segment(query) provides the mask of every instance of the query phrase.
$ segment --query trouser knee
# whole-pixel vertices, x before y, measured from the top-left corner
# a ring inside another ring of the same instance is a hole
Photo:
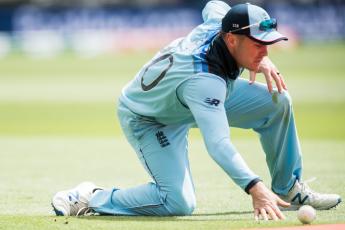
[[[291,109],[292,105],[292,100],[288,92],[286,91],[282,92],[284,93],[279,94],[278,98],[278,102],[281,108],[282,108],[286,111]]]
[[[276,122],[281,122],[282,120],[288,122],[289,119],[292,113],[292,101],[290,95],[288,94],[289,93],[285,91],[280,94],[277,92],[273,94],[273,101],[275,105],[271,114],[270,119],[271,121],[267,124],[273,124]]]
[[[181,191],[176,191],[178,192],[170,193],[167,196],[167,200],[166,200],[168,208],[170,211],[172,215],[191,215],[193,212],[196,206],[196,201],[195,194],[193,193],[184,193]]]

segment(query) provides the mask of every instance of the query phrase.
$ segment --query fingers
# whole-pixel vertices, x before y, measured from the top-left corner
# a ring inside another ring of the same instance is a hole
[[[250,76],[249,84],[253,84],[255,82],[256,78],[256,72],[255,71],[251,71],[249,72]]]
[[[280,93],[282,92],[282,87],[283,89],[282,85],[280,75],[277,74],[280,72],[272,72],[272,73],[271,75],[275,82],[278,89],[279,94]]]
[[[271,220],[278,221],[279,219],[284,220],[285,218],[284,214],[280,211],[278,207],[274,207],[266,206],[265,208],[255,209],[254,214],[255,221],[258,221],[260,218],[265,221]]]
[[[280,209],[276,207],[275,210],[274,210],[277,217],[278,218],[282,220],[285,220],[286,218],[284,214],[279,210]]]
[[[287,90],[287,87],[285,83],[283,75],[281,73],[273,71],[268,71],[264,72],[265,77],[267,86],[270,93],[273,91],[273,84],[272,86],[273,79],[275,83],[279,93],[282,93],[283,90]]]
[[[264,73],[266,81],[267,87],[268,87],[268,91],[271,93],[273,91],[272,82],[272,78],[269,72],[265,72],[267,73]]]
[[[287,208],[288,207],[290,206],[290,203],[284,201],[277,196],[277,205],[283,207]]]
[[[284,78],[279,72],[275,65],[272,62],[268,57],[269,56],[265,56],[260,63],[257,73],[258,72],[264,73],[269,93],[270,91],[270,94],[273,90],[272,81],[274,80],[279,93],[282,93],[283,90],[287,90],[287,87],[285,83]],[[257,72],[251,71],[250,72],[250,79],[249,83],[251,84],[255,81],[256,73]]]
[[[267,207],[266,210],[270,217],[270,219],[275,220],[275,221],[279,219],[278,218],[275,212],[277,210],[274,211],[271,207]]]
[[[250,192],[252,198],[254,210],[254,214],[255,220],[259,220],[260,218],[266,221],[270,219],[273,220],[284,220],[285,218],[284,214],[281,211],[278,206],[288,207],[290,204],[284,201],[277,195],[270,190],[266,188],[264,184],[262,182],[258,188],[256,185],[255,190],[251,189]]]
[[[268,221],[268,218],[267,213],[265,209],[266,208],[261,208],[260,211],[260,213],[264,221]]]
[[[287,88],[287,86],[285,82],[284,78],[282,74],[278,72],[277,74],[280,76],[281,81],[282,85],[285,90],[289,90]]]
[[[277,217],[282,220],[286,219],[285,216],[280,210],[276,204],[275,206],[274,204],[273,209],[273,210]],[[278,205],[279,201],[277,199],[277,203]],[[287,202],[282,201],[285,203]],[[279,199],[281,198],[277,198]]]

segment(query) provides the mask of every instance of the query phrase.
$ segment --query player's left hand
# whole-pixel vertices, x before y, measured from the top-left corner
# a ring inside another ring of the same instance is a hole
[[[263,220],[284,220],[285,218],[284,214],[281,212],[278,206],[284,207],[288,207],[291,205],[281,199],[264,185],[262,182],[259,182],[253,186],[249,191],[249,192],[252,197],[253,206],[254,210],[254,217],[257,222],[261,216]]]
[[[284,78],[283,76],[272,62],[266,55],[262,60],[260,64],[257,72],[254,71],[250,71],[250,79],[249,83],[252,84],[255,82],[256,76],[257,73],[263,73],[265,77],[269,93],[270,91],[270,94],[273,90],[272,82],[274,80],[277,87],[279,93],[280,93],[284,90],[287,90],[287,87],[285,83]]]

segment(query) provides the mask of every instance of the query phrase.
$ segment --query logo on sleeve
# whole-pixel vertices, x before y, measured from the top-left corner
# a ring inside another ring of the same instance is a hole
[[[212,106],[213,105],[217,107],[219,105],[220,101],[221,100],[216,99],[206,98],[204,102]]]

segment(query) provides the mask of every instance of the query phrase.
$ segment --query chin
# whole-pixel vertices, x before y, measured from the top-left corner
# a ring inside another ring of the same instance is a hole
[[[249,68],[247,68],[251,71],[258,72],[259,68],[259,65],[255,65],[257,66],[253,66]]]
[[[259,69],[260,63],[256,62],[254,63],[253,63],[250,65],[244,65],[241,67],[245,67],[243,68],[250,70],[248,71],[252,71],[257,72]]]

